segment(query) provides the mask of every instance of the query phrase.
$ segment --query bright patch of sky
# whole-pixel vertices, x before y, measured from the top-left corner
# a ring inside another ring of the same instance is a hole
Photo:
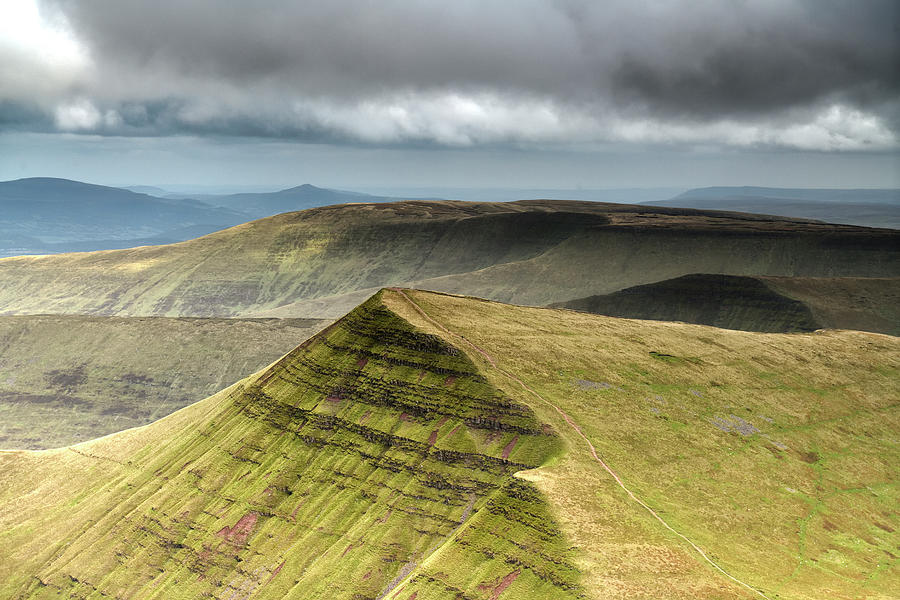
[[[58,11],[51,9],[40,9],[36,0],[6,0],[0,3],[0,80],[9,88],[16,88],[22,91],[31,90],[35,93],[61,92],[89,76],[91,64],[86,48],[77,40],[64,16]]]

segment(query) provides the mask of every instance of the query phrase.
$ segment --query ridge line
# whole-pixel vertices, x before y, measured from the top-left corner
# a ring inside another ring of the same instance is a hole
[[[598,454],[594,445],[574,420],[558,406],[546,399],[515,375],[498,366],[495,360],[483,349],[463,336],[452,331],[426,313],[421,307],[400,288],[387,288],[399,294],[426,320],[448,334],[461,340],[479,353],[495,370],[516,383],[547,405],[553,408],[566,422],[587,444],[593,458],[613,477],[616,482],[629,496],[633,500],[647,511],[669,531],[683,540],[688,544],[708,563],[723,575],[747,589],[767,600],[772,600],[766,594],[734,576],[729,573],[709,557],[704,550],[686,536],[673,528],[653,509],[633,493],[624,483],[621,479]]]

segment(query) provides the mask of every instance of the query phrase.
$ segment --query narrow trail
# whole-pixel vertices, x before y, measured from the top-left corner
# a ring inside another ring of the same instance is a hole
[[[413,307],[416,312],[433,325],[453,337],[461,340],[477,352],[497,371],[520,386],[542,402],[555,410],[576,433],[586,442],[591,455],[628,495],[634,501],[647,511],[666,529],[681,539],[694,549],[709,565],[729,579],[750,591],[767,600],[772,600],[761,591],[732,575],[710,558],[705,551],[683,534],[673,528],[653,509],[638,497],[628,488],[617,474],[598,454],[594,445],[574,420],[558,406],[546,399],[515,375],[498,366],[495,360],[484,350],[463,336],[451,331],[428,314],[400,288],[389,288],[399,294]]]

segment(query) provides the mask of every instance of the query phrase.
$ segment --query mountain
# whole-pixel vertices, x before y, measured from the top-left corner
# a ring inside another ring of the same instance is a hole
[[[900,278],[816,278],[760,277],[702,274],[694,274],[629,288],[605,295],[596,295],[555,304],[551,306],[619,317],[688,322],[742,330],[768,332],[810,331],[823,328],[852,329],[900,335]]]
[[[698,198],[716,199],[729,196],[736,196],[781,199],[788,199],[847,204],[900,204],[900,189],[854,189],[780,188],[749,186],[737,186],[733,187],[719,186],[692,189],[684,192],[675,198]]]
[[[179,241],[239,224],[247,219],[243,214],[191,200],[169,200],[121,189],[56,178],[28,178],[0,183],[0,256],[8,255],[105,249],[123,243],[129,246],[151,239],[161,239],[167,242]]]
[[[794,189],[749,187],[716,187],[693,189],[667,200],[644,202],[648,205],[720,210],[783,216],[817,220],[834,223],[900,229],[900,190],[894,189]]]
[[[161,198],[165,198],[172,193],[167,190],[155,186],[139,185],[134,186],[126,186],[121,188],[132,192],[144,194]]]
[[[329,321],[293,319],[259,319],[141,318],[41,315],[0,317],[0,448],[53,448],[79,442],[148,423],[210,395],[265,366],[327,325]]]
[[[900,231],[823,224],[792,219],[668,208],[567,201],[537,201],[490,203],[404,201],[324,207],[262,219],[180,244],[81,254],[0,259],[0,314],[81,313],[102,315],[235,316],[280,311],[279,316],[311,316],[303,304],[314,302],[319,317],[337,317],[380,286],[414,284],[423,288],[474,295],[507,302],[540,305],[614,291],[692,273],[819,277],[900,277]]]
[[[213,225],[191,225],[166,231],[160,234],[143,238],[111,239],[92,239],[80,241],[73,241],[46,243],[32,238],[30,242],[22,247],[17,247],[14,251],[8,252],[3,256],[14,256],[40,254],[54,254],[74,252],[90,252],[102,250],[123,249],[145,246],[170,244],[200,237],[222,229],[222,227]]]
[[[385,290],[274,364],[232,387],[150,425],[56,451],[0,453],[0,596],[27,599],[68,597],[365,598],[555,598],[786,599],[890,598],[897,575],[896,469],[900,461],[896,439],[899,340],[874,334],[836,331],[784,335],[722,330],[696,325],[626,320],[415,291]]]
[[[274,192],[256,193],[240,193],[236,194],[198,197],[204,201],[213,205],[228,208],[245,214],[254,219],[272,216],[282,213],[303,210],[316,207],[346,203],[373,202],[387,202],[396,200],[396,198],[321,188],[307,184]]]

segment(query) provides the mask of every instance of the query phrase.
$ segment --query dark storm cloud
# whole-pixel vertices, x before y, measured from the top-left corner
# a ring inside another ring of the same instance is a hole
[[[127,134],[189,132],[298,137],[304,139],[340,138],[376,142],[423,140],[449,144],[566,139],[648,141],[720,139],[724,143],[810,145],[836,136],[881,146],[898,128],[898,24],[900,4],[894,0],[633,1],[550,0],[490,1],[365,1],[248,2],[240,0],[117,0],[45,0],[48,15],[59,9],[87,50],[92,64],[81,79],[33,98],[35,104],[53,108],[60,128]],[[664,134],[647,131],[647,122],[670,127]],[[796,134],[785,143],[777,133],[793,127]],[[11,88],[9,101],[23,102]]]
[[[304,94],[364,94],[401,87],[428,88],[487,87],[590,99],[612,93],[658,110],[697,111],[712,115],[737,111],[770,110],[812,101],[833,94],[848,94],[860,99],[878,100],[898,93],[898,3],[894,0],[775,2],[554,2],[527,0],[513,4],[506,2],[245,2],[241,0],[158,1],[120,0],[112,7],[108,2],[63,0],[59,3],[102,64],[121,75],[123,69],[226,81],[242,84],[283,85]]]
[[[896,99],[900,90],[898,70],[897,22],[900,4],[893,2],[833,2],[827,0],[799,3],[784,2],[778,9],[764,10],[765,3],[755,5],[723,3],[711,14],[684,12],[699,19],[694,25],[675,25],[673,40],[667,44],[651,46],[638,54],[624,53],[613,68],[611,80],[619,98],[628,98],[662,110],[703,115],[732,114],[763,112],[804,105],[825,99],[840,99],[866,106]]]
[[[0,130],[13,130],[39,132],[49,132],[55,130],[53,119],[40,109],[32,105],[15,101],[0,99]]]

